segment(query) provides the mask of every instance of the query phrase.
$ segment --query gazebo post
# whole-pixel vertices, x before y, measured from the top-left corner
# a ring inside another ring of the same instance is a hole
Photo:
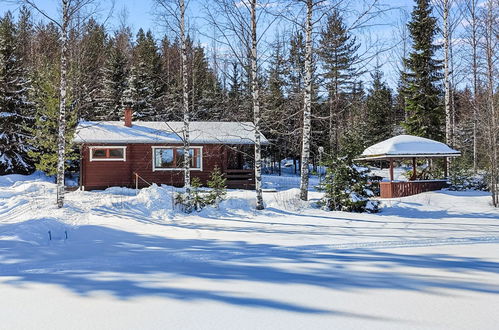
[[[389,160],[389,164],[390,182],[393,182],[394,178],[393,160],[393,158],[390,158]]]
[[[412,171],[411,181],[412,181],[416,180],[417,175],[416,174],[416,157],[413,157],[412,160],[412,165],[413,173]]]

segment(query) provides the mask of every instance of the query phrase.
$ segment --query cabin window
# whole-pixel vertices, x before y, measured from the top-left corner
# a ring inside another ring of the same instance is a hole
[[[117,147],[90,147],[90,161],[126,161],[126,147],[121,146]]]
[[[153,170],[176,170],[183,169],[184,155],[184,149],[179,147],[180,148],[172,147],[153,147]],[[194,147],[190,149],[190,168],[200,170],[202,169],[202,147]]]

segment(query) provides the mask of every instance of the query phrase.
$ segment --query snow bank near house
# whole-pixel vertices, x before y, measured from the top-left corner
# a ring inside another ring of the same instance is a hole
[[[30,175],[11,174],[9,175],[0,176],[0,187],[9,187],[9,186],[22,184],[24,182],[31,182],[29,183],[36,182],[54,182],[54,178],[48,177],[41,171],[37,171]]]

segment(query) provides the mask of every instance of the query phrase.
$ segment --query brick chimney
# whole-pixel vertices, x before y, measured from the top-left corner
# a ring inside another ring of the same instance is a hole
[[[124,110],[124,125],[127,127],[131,127],[132,125],[132,112],[133,112],[132,108],[128,107],[127,106]]]

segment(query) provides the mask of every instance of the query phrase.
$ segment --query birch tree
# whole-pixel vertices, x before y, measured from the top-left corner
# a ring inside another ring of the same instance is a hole
[[[265,32],[272,26],[274,20],[270,20],[270,22],[262,23],[263,17],[265,16],[269,1],[255,0],[235,1],[237,0],[214,0],[215,6],[213,6],[211,0],[205,7],[208,20],[214,26],[217,36],[217,42],[227,48],[231,57],[243,67],[249,67],[250,74],[252,107],[254,128],[253,126],[254,140],[254,162],[256,201],[256,209],[260,210],[264,209],[262,190],[262,167],[261,144],[261,109],[260,102],[261,88],[259,82],[259,78],[260,56],[258,52],[259,45]],[[256,29],[261,27],[261,31]]]
[[[57,26],[60,30],[61,39],[60,74],[59,99],[59,112],[57,148],[57,153],[58,157],[57,162],[57,207],[62,208],[64,204],[65,165],[66,143],[65,135],[66,135],[66,109],[68,101],[68,57],[69,43],[68,34],[71,21],[76,15],[80,13],[82,9],[94,3],[94,0],[60,0],[61,10],[61,18],[57,19],[50,16],[38,6],[38,2],[34,0],[19,0],[19,2],[30,7]]]
[[[183,123],[184,158],[184,185],[186,197],[189,203],[190,199],[190,152],[189,119],[189,100],[188,93],[187,58],[187,42],[185,30],[185,5],[184,0],[179,0],[180,18],[180,28],[181,50],[182,54],[181,58],[182,70],[182,101]]]
[[[350,39],[350,33],[355,30],[359,31],[371,25],[374,19],[385,11],[380,5],[378,0],[363,1],[360,11],[354,11],[349,26],[342,24],[340,12],[347,12],[350,2],[341,0],[333,2],[322,0],[299,0],[303,5],[305,13],[305,24],[301,25],[297,19],[293,23],[301,27],[305,35],[305,78],[303,96],[304,100],[303,109],[303,117],[301,162],[300,199],[308,200],[309,171],[312,136],[311,119],[328,119],[329,123],[331,152],[337,156],[332,145],[337,145],[336,140],[337,128],[332,132],[332,128],[338,125],[337,96],[330,97],[329,110],[329,115],[324,118],[312,114],[313,92],[314,46],[313,39],[314,27],[321,22],[324,16],[329,15],[326,30],[334,28],[335,32],[329,43],[323,41],[333,35],[322,32],[321,46],[328,45],[320,48],[321,58],[329,57],[332,63],[337,63],[335,68],[331,65],[330,71],[336,71],[329,76],[338,75],[343,82],[349,78],[362,73],[353,67],[359,64],[364,60],[361,55],[356,54],[359,48],[355,43],[355,38]],[[366,56],[369,50],[365,50],[362,55]],[[352,89],[355,89],[355,84],[351,83]],[[330,85],[334,85],[334,77],[332,81]],[[337,91],[331,94],[339,95]]]
[[[301,160],[300,200],[308,201],[309,172],[310,147],[311,133],[311,121],[312,99],[312,57],[313,49],[312,45],[313,15],[314,4],[313,0],[306,0],[306,17],[305,30],[306,40],[305,63],[305,84],[304,82],[305,89],[304,94],[303,117],[302,149]]]
[[[261,153],[260,122],[261,118],[260,111],[260,90],[258,82],[257,51],[257,21],[256,12],[257,0],[251,0],[251,56],[251,80],[252,98],[253,108],[254,124],[255,146],[255,179],[256,201],[256,209],[260,210],[264,209],[262,193],[262,185],[261,168],[262,164]]]
[[[478,166],[478,134],[479,100],[478,102],[479,92],[479,70],[478,72],[479,60],[478,51],[479,39],[478,28],[479,30],[478,7],[479,0],[466,0],[465,9],[466,12],[464,16],[467,24],[466,31],[467,35],[466,39],[471,51],[471,73],[473,96],[473,138],[473,169],[476,174]]]
[[[498,37],[499,33],[498,26],[499,25],[498,4],[497,0],[487,0],[484,21],[484,34],[483,38],[486,68],[487,89],[486,114],[485,118],[487,131],[490,184],[490,190],[492,194],[492,203],[495,207],[499,207],[499,165],[498,160],[499,128],[497,123],[498,119],[498,114],[495,102],[495,89],[496,85],[495,78],[497,74],[497,70],[496,66],[497,60],[497,54],[499,42]]]
[[[189,88],[187,49],[188,43],[186,29],[186,4],[184,0],[156,0],[156,4],[162,9],[164,17],[161,19],[168,26],[178,33],[181,44],[181,66],[182,88],[182,104],[183,126],[182,132],[183,152],[184,187],[185,191],[186,205],[190,205],[191,195],[190,162],[191,162],[190,147],[190,138],[189,134],[190,126]]]
[[[449,22],[450,0],[441,0],[441,3],[443,15],[443,27],[444,49],[444,86],[445,94],[444,98],[445,116],[445,140],[448,145],[452,145],[452,126],[451,101],[451,88],[450,83],[449,60],[450,37],[449,26]]]

